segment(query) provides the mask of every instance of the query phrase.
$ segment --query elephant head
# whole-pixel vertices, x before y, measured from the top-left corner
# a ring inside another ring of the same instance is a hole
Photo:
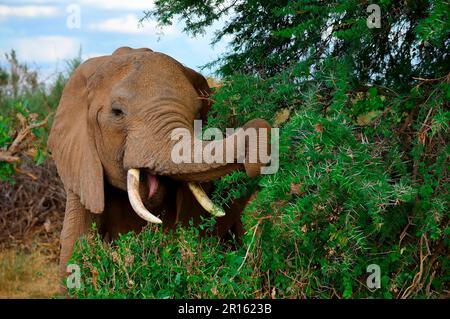
[[[205,119],[211,104],[208,98],[210,89],[205,78],[193,70],[186,67],[167,55],[147,49],[120,48],[111,55],[89,59],[77,68],[65,86],[49,137],[48,145],[66,190],[75,196],[83,208],[94,214],[101,214],[105,208],[105,184],[128,192],[128,196],[135,213],[149,222],[160,223],[161,219],[154,215],[151,210],[160,205],[164,197],[155,195],[172,190],[163,183],[167,179],[188,184],[190,189],[205,209],[213,213],[218,211],[197,183],[213,180],[238,169],[245,169],[249,176],[256,175],[263,163],[226,163],[174,163],[171,158],[171,152],[176,142],[171,137],[171,132],[177,128],[184,128],[193,133],[193,123],[195,119]],[[269,129],[269,125],[264,120],[253,120],[244,126]],[[237,136],[233,135],[218,141],[201,141],[203,148],[212,144],[226,143]],[[249,149],[244,150],[245,154],[239,154],[238,149],[233,149],[234,158],[248,156]]]

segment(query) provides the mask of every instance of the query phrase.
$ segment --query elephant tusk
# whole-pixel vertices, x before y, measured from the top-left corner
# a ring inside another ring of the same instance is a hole
[[[133,168],[128,170],[127,175],[127,191],[130,203],[132,207],[137,214],[139,216],[143,219],[151,223],[162,223],[162,221],[158,218],[149,212],[144,206],[140,197],[139,192],[139,177],[140,173],[138,169]]]
[[[212,215],[216,217],[221,217],[225,216],[225,213],[223,209],[218,206],[214,204],[201,187],[201,186],[195,183],[188,183],[188,186],[194,196],[203,208],[207,211]]]

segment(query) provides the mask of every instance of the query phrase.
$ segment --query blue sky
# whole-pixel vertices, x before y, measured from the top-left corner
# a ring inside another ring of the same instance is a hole
[[[12,49],[16,50],[20,61],[25,62],[33,69],[38,69],[41,75],[41,79],[46,81],[59,71],[63,71],[66,65],[65,61],[78,55],[78,51],[81,45],[83,59],[112,53],[115,49],[122,46],[139,47],[147,47],[153,50],[168,54],[184,64],[197,70],[203,65],[217,58],[226,48],[226,40],[221,41],[212,48],[210,44],[213,30],[220,26],[219,22],[203,36],[193,38],[182,32],[182,25],[178,23],[161,29],[155,21],[146,21],[143,25],[139,25],[138,21],[143,15],[143,11],[151,9],[153,5],[153,0],[0,0],[0,63],[4,64],[4,54]],[[207,69],[200,72],[209,76],[214,70]]]

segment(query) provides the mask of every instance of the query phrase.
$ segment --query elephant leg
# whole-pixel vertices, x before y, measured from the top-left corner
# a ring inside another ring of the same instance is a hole
[[[61,249],[60,256],[60,274],[65,282],[67,275],[67,263],[72,255],[76,240],[84,234],[88,232],[91,226],[92,222],[96,221],[98,215],[95,215],[87,211],[81,203],[78,196],[71,191],[67,191],[66,206],[65,215],[60,240],[60,245]]]

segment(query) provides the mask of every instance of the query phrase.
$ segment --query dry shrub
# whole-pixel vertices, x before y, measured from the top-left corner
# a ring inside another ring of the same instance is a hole
[[[57,174],[55,165],[49,158],[41,165],[37,166],[28,158],[24,156],[19,170],[23,173],[16,174],[14,183],[0,182],[0,251],[10,248],[15,248],[30,252],[36,248],[40,252],[55,259],[59,251],[59,234],[61,230],[64,213],[65,201],[65,191]]]

